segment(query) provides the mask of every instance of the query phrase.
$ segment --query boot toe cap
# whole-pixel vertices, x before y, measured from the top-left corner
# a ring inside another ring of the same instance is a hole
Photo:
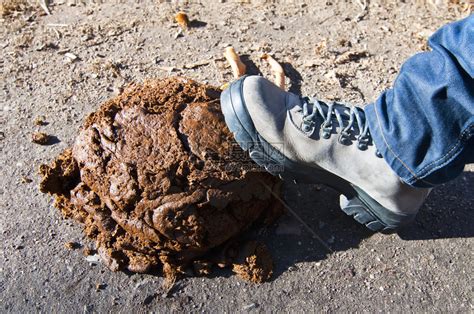
[[[244,78],[242,92],[242,96],[246,105],[249,110],[262,111],[262,114],[272,114],[286,108],[285,104],[286,100],[286,92],[282,90],[270,81],[260,76],[249,76]]]

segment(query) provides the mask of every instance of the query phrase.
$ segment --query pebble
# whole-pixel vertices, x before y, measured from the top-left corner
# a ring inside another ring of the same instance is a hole
[[[258,304],[256,303],[252,303],[248,305],[247,305],[242,308],[242,310],[250,310],[258,307]]]
[[[156,296],[156,294],[150,294],[152,295],[148,295],[143,301],[143,304],[146,305],[150,304]]]
[[[87,262],[89,262],[91,264],[98,264],[100,262],[100,258],[98,254],[93,254],[95,255],[90,255],[85,258]]]
[[[298,267],[296,266],[290,266],[288,269],[289,272],[297,271],[298,269]]]
[[[66,54],[65,52],[65,57],[67,62],[71,63],[77,60],[78,60],[78,56],[72,53],[68,52]]]

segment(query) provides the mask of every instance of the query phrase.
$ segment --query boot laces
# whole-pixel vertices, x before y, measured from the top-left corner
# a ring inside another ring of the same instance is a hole
[[[335,102],[325,103],[313,97],[303,97],[303,120],[302,129],[305,133],[310,135],[314,132],[317,118],[322,118],[323,121],[321,125],[320,134],[322,138],[329,139],[333,128],[333,117],[335,117],[339,125],[339,132],[338,142],[342,144],[350,144],[351,140],[351,133],[355,135],[356,128],[359,131],[356,139],[358,143],[357,147],[361,150],[366,150],[371,141],[371,137],[367,120],[365,118],[365,114],[362,108],[354,106],[349,106]],[[350,110],[349,113],[345,112],[335,105],[341,105]],[[347,126],[344,126],[344,121],[343,117],[348,118]],[[326,113],[323,107],[327,108]],[[311,105],[311,114],[309,109]],[[380,154],[377,150],[377,155]]]

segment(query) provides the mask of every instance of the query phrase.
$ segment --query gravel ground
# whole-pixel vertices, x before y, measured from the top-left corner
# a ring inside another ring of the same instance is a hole
[[[211,278],[184,278],[169,292],[163,291],[161,277],[111,272],[102,265],[92,265],[86,261],[81,249],[67,249],[64,243],[74,241],[85,247],[91,244],[82,237],[81,226],[62,218],[49,197],[38,192],[37,168],[42,163],[47,162],[72,143],[85,116],[132,81],[142,81],[147,78],[181,75],[219,86],[231,77],[222,58],[223,48],[230,44],[245,57],[251,71],[268,75],[268,69],[258,60],[262,52],[269,52],[284,65],[291,91],[362,104],[373,101],[382,90],[390,86],[402,62],[409,56],[426,48],[426,38],[441,25],[467,15],[461,5],[437,6],[421,1],[411,3],[372,0],[365,9],[355,1],[320,1],[279,5],[264,2],[238,3],[191,2],[186,4],[128,1],[97,3],[84,1],[54,2],[49,5],[52,15],[46,15],[41,9],[31,8],[2,17],[0,35],[1,56],[0,65],[0,166],[2,178],[0,182],[0,228],[2,239],[0,246],[0,303],[2,312],[71,312],[128,311],[259,312],[279,311],[430,312],[474,312],[473,262],[474,234],[474,167],[468,166],[459,178],[434,190],[413,225],[391,235],[373,234],[358,225],[338,209],[338,194],[323,187],[285,184],[284,200],[309,225],[311,232],[288,214],[273,226],[250,232],[248,237],[258,237],[270,247],[275,260],[275,274],[270,282],[258,285],[245,282],[225,271],[216,271]],[[192,28],[180,35],[172,16],[179,10],[185,10],[193,21]],[[39,131],[54,135],[47,146],[31,143],[32,134]],[[36,126],[35,119],[43,115],[47,125]]]

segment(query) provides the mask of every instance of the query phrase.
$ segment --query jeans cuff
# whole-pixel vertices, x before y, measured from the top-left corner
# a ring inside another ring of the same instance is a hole
[[[372,139],[377,149],[380,153],[385,161],[403,182],[410,186],[414,186],[419,179],[416,175],[413,170],[406,166],[403,161],[399,158],[397,152],[394,152],[387,142],[379,124],[379,119],[378,119],[376,106],[373,102],[364,107],[364,110],[367,121],[369,124],[369,128]],[[418,187],[420,185],[415,185]]]

